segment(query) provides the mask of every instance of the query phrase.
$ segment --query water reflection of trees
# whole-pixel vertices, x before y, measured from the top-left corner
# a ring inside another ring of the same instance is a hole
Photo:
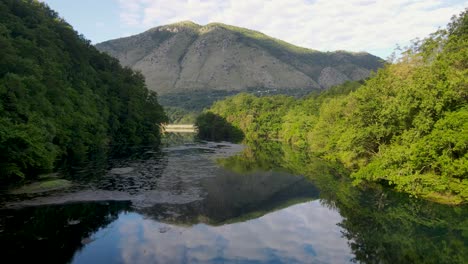
[[[337,201],[337,206],[344,219],[340,225],[345,229],[344,236],[349,239],[357,260],[366,263],[465,263],[468,258],[468,216],[466,207],[452,207],[409,198],[404,195],[380,189],[375,189],[362,192],[358,192],[351,201]]]
[[[196,133],[176,133],[172,132],[174,133],[167,133],[163,134],[161,141],[162,145],[165,146],[175,146],[184,144],[189,143],[193,143],[195,139],[196,135]]]
[[[24,208],[19,210],[0,210],[0,246],[2,250],[2,258],[17,263],[33,263],[39,260],[45,261],[47,263],[69,263],[72,259],[73,255],[85,245],[92,241],[91,235],[101,228],[106,226],[117,219],[119,212],[130,210],[130,202],[101,202],[97,203],[87,203],[45,206]]]
[[[397,193],[378,186],[354,187],[346,176],[346,172],[337,165],[328,164],[276,142],[261,143],[257,142],[244,150],[240,155],[219,161],[223,166],[236,171],[246,171],[258,169],[265,169],[288,170],[293,173],[305,175],[320,191],[320,197],[323,204],[338,210],[345,219],[339,224],[343,229],[343,236],[347,238],[355,256],[355,261],[366,263],[465,263],[468,259],[468,206],[462,206],[454,207],[437,204],[411,197],[401,193]]]
[[[320,197],[322,204],[339,211],[343,218],[339,225],[343,228],[343,233],[355,255],[355,261],[365,263],[465,263],[468,258],[468,211],[466,206],[451,207],[417,199],[376,186],[360,187],[353,187],[344,171],[338,166],[328,164],[278,143],[269,143],[252,145],[236,156],[217,160],[227,171],[218,177],[209,178],[201,184],[207,191],[206,199],[184,204],[158,204],[146,209],[138,209],[139,213],[159,221],[176,224],[189,225],[201,222],[214,225],[243,221],[259,217],[269,212],[283,208],[306,199],[313,199]],[[134,210],[129,202],[102,202],[98,203],[70,204],[0,211],[0,244],[5,259],[14,259],[20,263],[33,260],[36,256],[32,253],[39,252],[47,257],[48,262],[69,262],[74,254],[90,241],[90,236],[100,228],[106,226],[116,219],[120,212]],[[255,193],[252,188],[263,185],[261,190]],[[309,180],[300,177],[295,175],[303,175]]]
[[[258,171],[243,174],[236,172],[228,171],[224,171],[215,177],[204,178],[201,183],[201,187],[206,194],[204,199],[185,204],[156,204],[149,208],[141,208],[139,212],[158,221],[179,225],[191,225],[199,223],[204,223],[212,225],[218,225],[237,222],[243,222],[250,219],[254,219],[276,210],[278,210],[300,202],[309,201],[318,197],[318,192],[314,185],[303,177],[284,172]]]

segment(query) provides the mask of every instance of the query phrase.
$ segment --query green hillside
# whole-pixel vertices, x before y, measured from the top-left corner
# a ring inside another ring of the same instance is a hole
[[[189,21],[155,27],[137,35],[111,40],[96,44],[97,48],[118,59],[124,65],[142,72],[150,89],[158,92],[161,96],[161,105],[175,107],[191,112],[196,112],[210,106],[213,102],[241,92],[246,92],[259,95],[285,94],[299,97],[314,91],[319,91],[347,81],[356,81],[368,78],[371,72],[383,67],[384,61],[380,58],[365,52],[356,53],[343,51],[323,52],[297,46],[253,30],[219,23],[212,23],[205,25],[199,25]]]
[[[137,145],[156,145],[160,142],[158,124],[166,118],[162,108],[158,103],[157,94],[146,89],[143,76],[127,68],[122,68],[117,60],[99,52],[83,36],[79,34],[55,12],[39,1],[27,0],[0,0],[0,183],[33,176],[61,166],[81,164],[92,158],[108,154],[117,155],[125,154],[130,147]]]
[[[212,23],[205,26],[208,27],[220,27],[236,33],[241,41],[250,46],[257,46],[262,48],[271,54],[285,62],[299,69],[307,75],[315,79],[319,77],[322,68],[319,66],[339,66],[352,61],[356,66],[369,69],[377,69],[383,66],[383,61],[377,57],[365,52],[351,52],[345,51],[327,52],[323,52],[294,45],[279,39],[274,38],[260,32],[244,28],[218,23]],[[310,66],[317,67],[316,71]],[[350,71],[353,69],[346,69]]]
[[[437,31],[404,51],[400,59],[380,70],[364,83],[349,82],[326,91],[321,94],[298,100],[282,96],[258,97],[247,94],[241,94],[216,103],[210,109],[211,115],[217,115],[236,129],[242,130],[247,140],[279,140],[330,161],[340,162],[351,171],[356,183],[371,181],[379,182],[393,187],[398,190],[444,203],[464,203],[468,201],[468,17],[466,11],[453,19],[446,29]],[[199,122],[201,131],[207,131],[202,125],[208,122]],[[209,113],[205,113],[197,120],[204,120]],[[213,131],[224,131],[220,128]]]

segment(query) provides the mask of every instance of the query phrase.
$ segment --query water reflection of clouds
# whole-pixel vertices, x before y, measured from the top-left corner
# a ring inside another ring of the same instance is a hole
[[[260,218],[241,223],[220,226],[216,227],[200,224],[190,227],[184,227],[169,225],[140,217],[131,217],[119,220],[118,229],[121,237],[119,247],[121,251],[122,261],[126,263],[179,263],[220,262],[225,263],[246,261],[250,262],[325,263],[348,263],[353,257],[345,239],[341,237],[340,228],[336,224],[341,221],[341,217],[337,212],[322,206],[318,200],[293,206],[264,216]]]

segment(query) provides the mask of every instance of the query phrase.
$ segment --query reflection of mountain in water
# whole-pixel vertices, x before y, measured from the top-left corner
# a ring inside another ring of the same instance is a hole
[[[295,173],[305,175],[320,191],[320,200],[321,204],[338,211],[343,218],[339,225],[343,228],[342,235],[347,239],[354,255],[353,261],[363,263],[468,263],[468,209],[466,205],[453,207],[422,200],[378,186],[370,186],[362,185],[357,188],[353,187],[348,178],[339,175],[347,174],[338,167],[332,166],[277,142],[267,142],[263,144],[256,144],[246,149],[240,154],[221,161],[223,165],[238,171],[247,171],[260,169],[281,168],[289,170]]]
[[[156,204],[151,207],[136,208],[131,206],[131,202],[99,202],[29,207],[21,209],[0,211],[0,245],[3,251],[8,252],[7,256],[22,262],[34,257],[31,253],[41,250],[47,252],[51,249],[56,249],[47,259],[52,263],[62,263],[70,261],[74,253],[95,239],[92,235],[99,229],[105,227],[118,218],[121,211],[127,212],[136,211],[144,216],[152,218],[160,222],[182,225],[189,225],[201,222],[214,225],[236,222],[242,222],[303,201],[310,200],[318,196],[318,191],[313,185],[302,177],[285,173],[271,172],[260,172],[242,175],[225,170],[224,174],[203,179],[201,185],[206,194],[205,199],[187,203],[170,203]]]
[[[13,258],[22,261],[35,256],[28,254],[39,250],[58,249],[47,259],[52,263],[61,263],[70,261],[73,254],[94,239],[92,234],[119,218],[119,213],[135,211],[160,222],[171,223],[184,226],[202,222],[212,225],[239,222],[259,217],[273,211],[304,201],[312,200],[318,196],[318,190],[309,182],[302,177],[283,172],[267,171],[245,172],[240,173],[220,168],[213,159],[229,156],[238,148],[224,144],[192,144],[164,149],[163,153],[147,153],[139,159],[110,160],[110,169],[105,174],[86,183],[94,185],[94,190],[85,190],[72,193],[67,192],[38,198],[38,204],[45,204],[83,199],[86,192],[92,202],[56,205],[45,205],[12,210],[0,210],[0,247]],[[104,201],[94,203],[109,196],[99,196],[106,191],[112,200],[123,200],[110,202]],[[185,200],[179,198],[188,193],[190,197]]]
[[[216,225],[219,224],[237,222],[259,217],[267,213],[299,202],[311,200],[318,197],[318,189],[303,177],[281,172],[258,172],[241,175],[233,172],[225,171],[224,173],[212,178],[207,178],[202,181],[202,188],[206,193],[206,197],[202,200],[184,204],[157,204],[149,208],[145,208],[141,210],[142,213],[160,221],[181,224],[192,224],[202,222]]]
[[[111,162],[111,168],[104,177],[97,180],[99,188],[71,193],[59,193],[36,199],[28,205],[43,205],[36,207],[23,207],[29,203],[16,203],[24,208],[15,210],[0,209],[0,246],[6,259],[12,258],[21,263],[38,256],[50,263],[70,262],[73,254],[85,264],[87,255],[97,262],[101,259],[106,262],[123,262],[123,255],[129,253],[127,262],[153,262],[157,260],[163,263],[188,262],[184,257],[191,256],[194,260],[220,262],[264,262],[343,263],[350,259],[364,263],[466,263],[468,246],[467,206],[451,207],[416,199],[381,188],[354,188],[345,177],[341,177],[329,166],[295,151],[274,143],[253,149],[245,148],[240,155],[232,156],[241,146],[224,143],[189,144],[164,149],[162,153],[154,153],[145,159],[129,159]],[[128,185],[119,191],[118,186],[127,184],[132,179],[146,183],[149,188],[132,194],[137,185]],[[43,206],[46,204],[63,203],[67,201],[89,201],[93,202]],[[289,206],[297,203],[318,198],[320,189],[320,200]],[[114,178],[116,185],[110,187],[104,184]],[[109,198],[115,202],[95,202]],[[116,259],[106,259],[109,254]]]

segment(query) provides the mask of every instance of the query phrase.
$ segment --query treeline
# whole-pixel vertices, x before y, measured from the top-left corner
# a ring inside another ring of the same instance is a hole
[[[234,126],[242,130],[247,140],[280,140],[308,152],[334,162],[339,162],[352,171],[351,177],[357,182],[374,181],[388,184],[401,191],[446,203],[462,203],[468,201],[468,21],[467,10],[458,16],[454,17],[446,29],[437,31],[424,40],[418,41],[401,54],[401,58],[380,70],[364,83],[346,83],[318,95],[298,100],[283,96],[261,97],[245,94],[241,94],[216,103],[208,111],[224,118]]]
[[[304,176],[316,186],[320,192],[320,202],[324,205],[337,210],[343,218],[339,225],[342,229],[343,236],[349,240],[350,248],[354,255],[353,262],[364,263],[465,263],[468,255],[468,249],[465,242],[468,238],[467,225],[468,210],[466,205],[455,207],[438,204],[419,199],[412,199],[401,193],[391,191],[376,184],[362,185],[356,188],[352,186],[346,172],[341,168],[300,151],[289,145],[278,142],[268,141],[249,145],[238,155],[216,160],[225,168],[239,173],[246,174],[258,171],[285,171]]]
[[[240,142],[244,139],[244,135],[243,131],[238,128],[234,126],[230,123],[224,118],[211,112],[206,112],[201,114],[197,117],[195,121],[195,125],[198,129],[197,137],[201,139],[216,141],[223,141]]]
[[[99,52],[84,37],[80,35],[55,12],[39,1],[27,0],[0,0],[0,179],[1,183],[50,171],[60,166],[79,164],[100,155],[123,155],[134,145],[157,145],[160,139],[159,123],[167,119],[158,101],[156,94],[146,89],[143,76],[127,68],[122,68],[117,60]]]
[[[200,113],[200,111],[196,112],[194,111],[190,111],[183,108],[177,107],[164,106],[164,109],[166,114],[168,118],[168,122],[174,124],[193,124]]]
[[[165,111],[168,116],[170,123],[178,123],[182,124],[187,123],[194,123],[197,116],[205,109],[210,107],[214,102],[225,99],[227,97],[239,94],[242,91],[233,91],[211,90],[209,91],[196,91],[173,93],[161,95],[159,97],[159,101],[164,107]],[[247,88],[246,92],[257,96],[280,95],[285,95],[292,96],[297,98],[302,97],[310,93],[310,89],[274,89],[274,90],[258,87]]]

